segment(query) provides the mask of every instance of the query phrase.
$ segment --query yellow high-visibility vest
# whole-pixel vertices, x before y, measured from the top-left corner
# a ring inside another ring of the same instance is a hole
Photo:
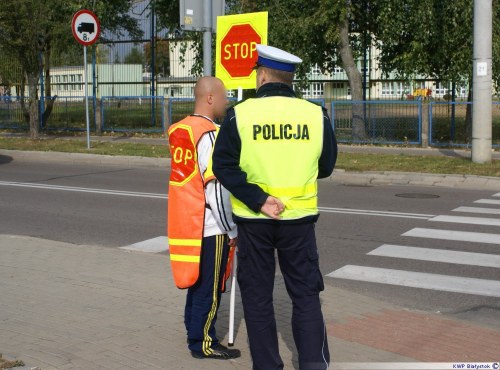
[[[317,203],[317,187],[318,161],[322,152],[323,136],[323,113],[321,107],[302,99],[278,96],[273,96],[248,100],[235,106],[236,121],[241,143],[240,167],[247,175],[247,182],[259,185],[267,193],[280,199],[285,205],[285,210],[281,215],[283,220],[300,218],[318,214]],[[254,212],[232,195],[231,199],[234,215],[243,218],[268,218],[263,214]]]

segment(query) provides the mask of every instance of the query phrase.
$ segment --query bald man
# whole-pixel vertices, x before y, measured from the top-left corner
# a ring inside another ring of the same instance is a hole
[[[236,245],[237,231],[232,218],[232,212],[229,194],[213,175],[211,168],[211,158],[218,126],[214,121],[224,117],[228,103],[226,90],[221,80],[213,77],[201,77],[195,85],[195,104],[194,113],[170,127],[168,133],[172,160],[169,187],[168,216],[168,233],[171,265],[176,285],[182,289],[187,288],[187,295],[184,319],[187,335],[188,347],[193,357],[200,359],[208,358],[217,359],[232,359],[240,356],[240,351],[236,349],[229,349],[220,344],[216,335],[215,326],[221,295],[225,288],[225,282],[230,272],[230,261]]]

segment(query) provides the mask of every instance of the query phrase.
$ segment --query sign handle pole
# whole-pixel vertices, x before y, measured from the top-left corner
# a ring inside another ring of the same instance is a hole
[[[229,323],[228,346],[230,347],[234,346],[234,322],[235,300],[236,277],[236,271],[237,257],[235,252],[233,260],[231,276],[231,285],[230,302]]]
[[[235,304],[236,272],[237,258],[236,253],[234,255],[231,276],[231,285],[230,302],[229,323],[228,346],[232,347],[234,344],[234,318]],[[239,87],[238,90],[237,100],[240,101],[243,99],[243,91],[242,87]]]
[[[87,48],[88,47],[84,46],[84,72],[85,94],[85,103],[86,119],[87,141],[87,149],[91,149],[90,142],[90,133],[89,116],[88,95],[88,83],[87,62]]]

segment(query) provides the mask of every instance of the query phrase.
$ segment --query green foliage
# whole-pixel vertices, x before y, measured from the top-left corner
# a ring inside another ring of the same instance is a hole
[[[132,47],[132,48],[129,53],[125,56],[124,60],[124,64],[139,64],[143,65],[144,63],[144,56],[142,52],[136,47]]]
[[[378,0],[378,6],[383,10],[378,13],[374,35],[380,50],[380,66],[385,73],[396,72],[402,77],[411,77],[419,74],[441,80],[458,81],[471,80],[473,41],[473,1],[467,0],[407,0],[403,3],[397,0]],[[499,87],[500,53],[500,8],[498,0],[493,0],[493,41],[494,79]]]

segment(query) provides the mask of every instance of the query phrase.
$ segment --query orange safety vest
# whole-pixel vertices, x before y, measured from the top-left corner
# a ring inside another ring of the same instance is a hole
[[[189,116],[170,127],[168,131],[171,159],[171,172],[169,184],[168,215],[168,222],[167,233],[169,241],[170,259],[175,284],[179,288],[188,288],[194,285],[199,277],[201,251],[206,207],[206,203],[204,187],[210,180],[215,179],[213,175],[205,178],[200,172],[198,164],[197,147],[200,138],[207,132],[216,131],[216,126],[206,118],[195,116]],[[229,277],[231,263],[228,264],[223,282]],[[221,289],[225,288],[223,283]]]

